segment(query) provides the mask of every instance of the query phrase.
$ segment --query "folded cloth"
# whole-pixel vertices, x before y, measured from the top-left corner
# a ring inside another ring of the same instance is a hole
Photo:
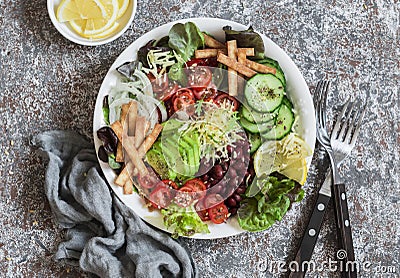
[[[85,271],[103,277],[197,277],[196,267],[190,255],[185,247],[167,234],[149,226],[127,207],[111,192],[102,174],[93,146],[78,134],[70,131],[49,131],[36,136],[32,140],[33,145],[37,146],[48,159],[48,164],[45,177],[45,191],[51,208],[59,225],[67,229],[66,240],[59,245],[55,256],[55,260],[63,260],[68,263],[78,265]]]

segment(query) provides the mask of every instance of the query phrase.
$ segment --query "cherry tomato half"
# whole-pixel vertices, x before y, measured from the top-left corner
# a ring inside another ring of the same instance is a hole
[[[197,178],[189,180],[184,184],[183,188],[184,187],[187,187],[192,189],[192,192],[195,192],[194,197],[196,199],[200,199],[204,197],[206,193],[206,186],[202,180]]]
[[[178,89],[175,94],[173,102],[173,107],[175,112],[183,109],[188,106],[193,105],[195,102],[195,98],[193,94],[192,90],[191,90],[187,88],[181,88],[183,89]]]
[[[155,186],[159,184],[160,180],[153,170],[151,168],[147,168],[149,173],[148,174],[144,176],[138,175],[138,182],[141,187],[148,189],[154,188]]]
[[[216,97],[215,102],[218,105],[220,105],[224,103],[224,102],[228,104],[232,105],[232,109],[233,111],[237,111],[239,107],[239,102],[234,97],[229,95],[225,93],[223,93]]]
[[[164,91],[168,88],[169,82],[169,80],[167,74],[162,75],[160,78],[155,78],[155,76],[151,73],[147,74],[147,76],[149,79],[152,85],[153,90],[155,93],[159,93]]]
[[[220,224],[224,222],[224,221],[228,219],[229,213],[228,209],[225,204],[222,203],[218,205],[212,207],[207,210],[210,218],[212,222],[216,224]]]
[[[175,195],[174,202],[179,206],[184,207],[188,207],[194,201],[193,192],[193,188],[185,186],[182,186],[176,193],[176,197]]]
[[[179,87],[177,83],[173,82],[169,82],[169,83],[168,87],[164,90],[162,91],[157,94],[157,98],[161,100],[166,101],[170,100],[174,95],[176,91],[177,91]]]
[[[198,100],[202,99],[207,102],[208,101],[213,101],[216,96],[218,95],[217,90],[216,88],[209,86],[207,87],[198,87],[193,89],[193,93]]]
[[[177,184],[174,181],[166,179],[161,181],[163,182],[163,183],[173,189],[178,190],[179,188]]]
[[[206,196],[203,201],[204,208],[207,209],[209,208],[220,204],[223,203],[224,199],[221,195],[216,193],[213,193]]]
[[[213,58],[195,58],[190,60],[185,63],[186,67],[197,66],[203,66],[216,67],[218,66],[218,62],[216,57],[211,57]]]
[[[149,200],[152,206],[155,208],[159,209],[168,207],[172,200],[173,193],[172,192],[171,188],[167,186],[163,183],[160,183],[151,193],[149,196]]]
[[[202,221],[206,221],[210,220],[209,214],[207,210],[208,209],[204,209],[204,205],[203,203],[204,199],[201,199],[196,203],[195,208],[197,213],[201,219]]]
[[[189,68],[187,69],[188,81],[188,85],[195,88],[200,87],[207,87],[211,82],[212,78],[212,74],[211,70],[207,67],[195,67],[193,68]]]

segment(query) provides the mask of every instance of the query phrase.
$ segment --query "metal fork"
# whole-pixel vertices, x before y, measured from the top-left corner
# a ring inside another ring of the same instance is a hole
[[[355,261],[354,250],[351,231],[345,185],[338,172],[337,165],[337,161],[346,156],[352,149],[358,136],[362,120],[365,114],[365,108],[361,111],[353,111],[355,107],[355,102],[351,106],[349,101],[345,104],[344,108],[339,116],[333,129],[331,139],[329,139],[326,124],[326,110],[327,90],[323,93],[324,90],[320,90],[321,93],[316,97],[317,106],[316,110],[317,116],[317,139],[326,150],[329,156],[331,163],[333,184],[332,189],[335,205],[335,212],[340,248],[346,251],[346,255],[338,259],[344,259],[346,269],[342,269],[342,277],[357,277],[357,273]]]
[[[295,260],[297,263],[298,268],[289,275],[290,278],[300,278],[304,277],[313,252],[327,207],[331,198],[331,192],[332,176],[331,168],[329,168],[325,179],[320,189],[310,218],[306,228],[299,248],[296,254]],[[334,127],[331,136],[331,143],[337,165],[338,167],[350,153],[354,146],[359,133],[361,121],[364,115],[363,113],[357,122],[354,117],[350,125],[352,129],[347,135],[353,132],[353,135],[350,141],[350,144],[343,144],[343,142],[339,140],[340,130],[342,131],[341,138],[344,130],[340,128],[345,122],[348,127],[348,120],[354,107],[355,103],[352,104],[349,99],[345,104],[340,114],[339,118]],[[314,105],[316,108],[316,121],[319,125],[320,121],[327,121],[322,117],[326,117],[321,112],[322,108],[325,112],[326,107],[321,107],[321,96],[326,96],[329,90],[330,82],[328,81],[319,81],[315,90]],[[342,120],[347,114],[347,118],[343,121]],[[347,141],[351,138],[345,137]],[[348,110],[350,105],[350,112]]]

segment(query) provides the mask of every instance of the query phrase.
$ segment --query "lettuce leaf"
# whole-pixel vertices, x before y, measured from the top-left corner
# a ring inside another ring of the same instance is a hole
[[[225,32],[226,41],[233,40],[237,40],[237,47],[244,48],[254,48],[255,56],[249,58],[259,60],[257,59],[262,59],[265,57],[265,53],[264,43],[261,37],[258,33],[254,31],[252,27],[249,27],[249,29],[241,31],[232,30],[232,26],[226,26],[222,28]]]
[[[189,60],[193,55],[195,51],[199,48],[204,46],[204,37],[202,33],[195,24],[191,22],[184,23],[186,24],[179,23],[175,24],[169,31],[169,41],[168,43],[170,48],[174,50],[185,62]]]
[[[183,208],[178,206],[172,203],[168,208],[160,210],[163,216],[163,220],[164,224],[168,229],[172,230],[172,237],[177,238],[180,236],[191,236],[197,233],[209,233],[208,225],[202,221],[195,210],[193,206],[187,208]]]
[[[238,224],[245,230],[255,232],[266,230],[273,225],[276,221],[280,221],[286,213],[290,207],[292,202],[300,201],[304,197],[304,192],[300,187],[300,185],[293,180],[289,179],[284,176],[277,174],[275,174],[262,179],[256,179],[249,187],[245,194],[246,198],[241,202],[241,206],[238,210]]]

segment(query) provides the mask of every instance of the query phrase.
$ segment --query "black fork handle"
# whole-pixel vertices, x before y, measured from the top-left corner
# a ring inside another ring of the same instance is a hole
[[[339,247],[342,249],[337,252],[337,258],[342,262],[341,273],[341,277],[352,278],[357,278],[357,265],[355,259],[353,242],[350,222],[346,192],[345,188],[345,184],[341,183],[339,184],[334,184],[332,187],[332,191],[334,199],[335,213],[336,222],[338,234]]]

